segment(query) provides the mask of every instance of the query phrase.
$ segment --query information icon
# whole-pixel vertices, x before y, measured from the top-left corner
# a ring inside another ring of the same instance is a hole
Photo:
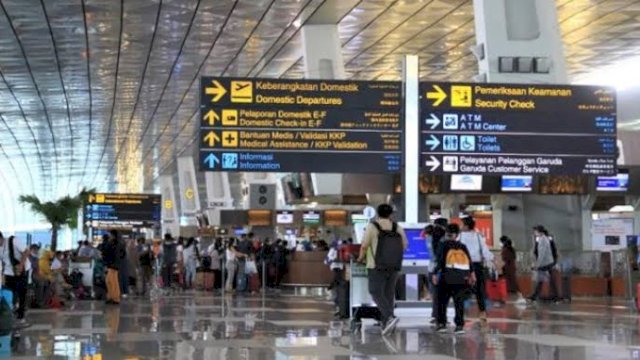
[[[238,167],[238,154],[234,153],[226,153],[222,154],[222,168],[225,169],[237,169]]]
[[[466,135],[468,136],[461,136],[460,139],[460,150],[463,151],[475,151],[476,146],[475,145],[475,136],[470,136]]]

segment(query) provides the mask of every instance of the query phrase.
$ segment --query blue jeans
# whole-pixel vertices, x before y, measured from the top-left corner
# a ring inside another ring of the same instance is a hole
[[[192,288],[194,284],[196,275],[196,264],[192,262],[185,264],[185,286],[188,288]]]

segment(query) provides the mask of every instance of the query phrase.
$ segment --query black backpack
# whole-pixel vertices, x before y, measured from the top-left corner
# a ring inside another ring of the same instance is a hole
[[[391,230],[385,230],[376,222],[372,222],[378,231],[378,240],[374,255],[375,259],[376,270],[391,271],[400,271],[402,267],[402,263],[404,254],[404,249],[402,236],[397,231],[397,224],[393,223]]]

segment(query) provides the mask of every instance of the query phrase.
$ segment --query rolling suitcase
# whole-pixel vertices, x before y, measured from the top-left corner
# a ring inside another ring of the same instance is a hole
[[[495,302],[506,303],[508,299],[507,283],[505,278],[500,278],[494,281],[488,279],[485,284],[486,293],[488,299]]]
[[[249,291],[254,292],[259,292],[260,290],[260,281],[258,273],[254,273],[247,276],[249,277],[248,282]]]
[[[10,335],[13,328],[13,292],[5,288],[0,288],[0,336]]]
[[[195,281],[194,287],[199,290],[201,290],[205,288],[205,281],[204,276],[205,278],[205,273],[201,271],[197,271],[199,272],[196,272]]]
[[[349,286],[349,281],[342,281],[335,287],[337,299],[338,313],[338,317],[341,319],[348,319],[350,316],[350,300],[349,295],[350,291]]]
[[[214,289],[215,279],[215,273],[210,271],[205,271],[203,274],[204,290],[209,291],[213,290]]]

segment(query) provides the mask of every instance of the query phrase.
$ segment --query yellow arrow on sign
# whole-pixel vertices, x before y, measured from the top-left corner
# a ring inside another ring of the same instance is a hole
[[[212,95],[213,96],[211,100],[211,102],[218,102],[227,92],[225,88],[217,80],[213,80],[212,82],[212,86],[210,87],[206,87],[204,92],[208,95]]]
[[[219,137],[215,132],[211,131],[204,137],[204,141],[207,142],[208,142],[209,146],[211,147],[215,146],[216,142],[220,142],[220,138]]]
[[[218,114],[213,110],[209,110],[203,117],[203,121],[207,121],[211,127],[212,126],[215,125],[216,122],[220,120],[220,118]]]
[[[428,99],[435,100],[432,105],[436,107],[439,106],[447,97],[447,96],[446,92],[442,90],[442,88],[438,85],[432,85],[432,86],[435,91],[429,92],[426,93]]]

